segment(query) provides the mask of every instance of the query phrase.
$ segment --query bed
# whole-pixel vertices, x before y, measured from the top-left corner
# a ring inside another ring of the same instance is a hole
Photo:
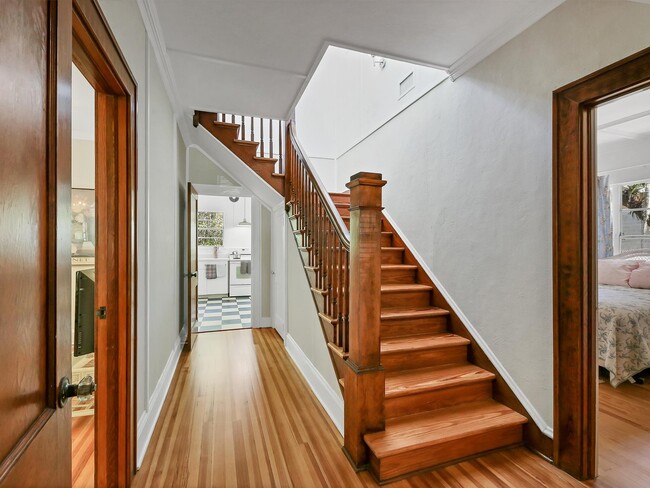
[[[598,310],[598,365],[608,370],[610,375],[610,383],[615,387],[627,381],[633,380],[633,376],[650,367],[650,290],[618,286],[603,285],[599,283]],[[650,262],[650,250],[627,252],[608,259],[620,259]]]

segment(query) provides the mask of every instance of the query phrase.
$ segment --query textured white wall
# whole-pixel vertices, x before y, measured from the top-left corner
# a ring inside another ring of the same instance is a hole
[[[286,243],[287,247],[287,331],[302,350],[333,391],[340,396],[340,390],[330,357],[326,341],[323,335],[316,307],[312,298],[310,288],[291,227],[288,223],[287,227]]]
[[[308,156],[314,164],[323,183],[330,190],[336,190],[337,168],[333,161],[358,143],[445,78],[446,74],[442,71],[414,64],[388,59],[384,69],[374,68],[370,54],[329,46],[296,107],[296,121],[298,137]],[[399,83],[411,73],[414,77],[414,88],[403,96],[399,96]]]
[[[650,45],[650,6],[631,2],[569,0],[454,82],[447,80],[338,160],[338,187],[342,187],[350,175],[362,170],[382,172],[388,183],[383,194],[385,207],[545,421],[552,426],[552,229],[551,225],[552,171],[552,94],[553,90]]]

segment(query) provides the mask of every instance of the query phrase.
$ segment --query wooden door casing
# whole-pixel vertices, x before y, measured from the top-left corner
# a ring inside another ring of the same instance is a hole
[[[0,486],[39,487],[68,485],[71,477],[71,407],[57,408],[57,387],[60,377],[71,373],[70,331],[70,203],[71,105],[69,88],[71,83],[71,2],[30,1],[10,0],[3,3],[3,11],[11,14],[0,15],[0,67],[2,110],[0,114],[0,153],[2,157],[0,168],[0,302],[3,313],[0,347],[0,365],[5,375],[0,391]]]
[[[594,192],[596,177],[595,154],[595,122],[594,111],[596,106],[650,86],[650,49],[646,49],[557,90],[553,94],[553,279],[554,317],[554,418],[553,459],[556,465],[579,479],[591,479],[597,475],[597,383],[596,340],[597,318],[596,201]]]
[[[137,280],[136,252],[136,167],[136,82],[105,20],[96,0],[73,0],[73,46],[72,53],[74,62],[96,91],[96,167],[97,239],[95,302],[97,307],[107,306],[106,319],[96,320],[96,379],[98,387],[95,397],[95,483],[96,487],[113,486],[129,486],[135,471],[136,460],[135,443],[136,314],[137,300],[135,284]]]
[[[185,350],[191,350],[197,337],[199,321],[198,312],[198,247],[197,234],[198,212],[198,193],[192,183],[188,183],[187,199],[188,221],[188,270],[187,274],[188,282],[188,329]]]

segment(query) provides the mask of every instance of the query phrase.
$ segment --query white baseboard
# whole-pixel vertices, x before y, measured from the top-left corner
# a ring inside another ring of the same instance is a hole
[[[342,436],[344,432],[344,409],[343,400],[338,393],[328,384],[320,373],[288,332],[285,338],[285,347],[288,353],[310,386],[313,392],[341,434]]]
[[[186,327],[183,328],[177,339],[160,378],[149,400],[149,410],[143,412],[138,420],[137,431],[137,450],[136,467],[138,470],[141,466],[154,430],[157,421],[160,415],[164,401],[168,393],[180,356],[186,334]]]
[[[408,240],[392,218],[384,210],[383,214],[400,236],[409,248],[420,265],[432,281],[471,335],[475,340],[526,410],[544,435],[553,439],[553,428],[546,423],[542,417],[499,360],[496,355],[490,348],[469,320],[460,309],[423,259],[417,252],[414,247]]]

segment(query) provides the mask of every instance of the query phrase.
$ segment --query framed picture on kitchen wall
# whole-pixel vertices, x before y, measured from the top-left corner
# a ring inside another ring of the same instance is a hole
[[[71,195],[72,199],[71,204],[72,221],[71,230],[71,250],[73,256],[95,256],[96,237],[95,220],[95,190],[87,189],[71,188]]]

